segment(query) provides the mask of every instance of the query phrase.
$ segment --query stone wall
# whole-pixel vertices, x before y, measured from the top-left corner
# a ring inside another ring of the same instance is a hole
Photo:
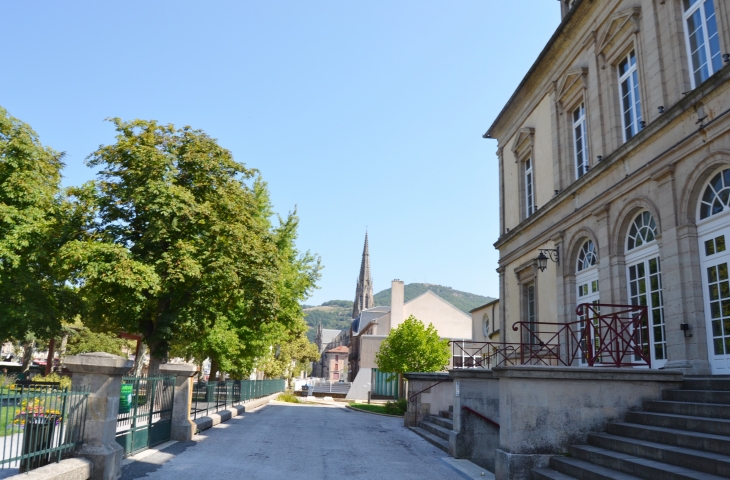
[[[439,411],[446,410],[453,405],[454,395],[454,389],[453,382],[448,373],[407,373],[403,375],[408,381],[407,393],[408,405],[408,409],[404,416],[404,424],[406,427],[415,426],[428,415],[438,415]],[[421,391],[412,401],[411,397]]]

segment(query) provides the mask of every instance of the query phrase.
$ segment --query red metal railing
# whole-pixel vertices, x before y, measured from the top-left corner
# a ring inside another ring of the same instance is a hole
[[[651,366],[648,338],[642,338],[642,332],[648,328],[648,311],[646,306],[632,306],[612,304],[585,304],[578,305],[576,312],[580,319],[567,323],[543,322],[517,322],[513,324],[512,331],[519,331],[520,343],[476,342],[452,341],[454,368],[479,368],[490,369],[496,366],[518,365],[573,366],[609,366],[618,367]]]

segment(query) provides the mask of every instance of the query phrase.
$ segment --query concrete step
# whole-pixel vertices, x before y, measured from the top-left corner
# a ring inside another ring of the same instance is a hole
[[[614,469],[641,478],[655,480],[688,480],[692,479],[703,480],[719,480],[723,478],[727,478],[698,471],[645,458],[641,458],[630,454],[613,451],[593,445],[578,445],[568,447],[573,457],[601,466]]]
[[[423,438],[430,443],[443,451],[448,453],[449,442],[438,437],[419,427],[407,427],[412,431]]]
[[[701,403],[680,402],[663,400],[659,401],[650,400],[644,402],[643,406],[645,411],[660,413],[665,413],[692,416],[715,418],[726,419],[730,419],[730,405]]]
[[[441,411],[439,412],[439,416],[452,420],[453,420],[453,413],[450,409],[449,411]]]
[[[559,456],[550,458],[550,467],[555,470],[572,478],[583,480],[640,480],[640,477],[633,476],[604,466],[593,464],[587,461],[577,458]]]
[[[531,476],[532,480],[574,480],[576,478],[549,468],[531,469]]]
[[[444,440],[448,443],[451,430],[435,424],[429,421],[419,421],[419,427]]]
[[[708,434],[697,432],[629,423],[612,423],[607,426],[606,431],[608,434],[667,445],[676,446],[684,448],[720,454],[726,454],[730,452],[730,437],[726,436]]]
[[[626,416],[626,422],[637,424],[698,432],[716,435],[730,436],[730,420],[663,413],[659,413],[636,411],[638,412],[628,412]]]
[[[664,400],[684,402],[719,404],[723,404],[730,405],[730,391],[696,390],[681,389],[683,390],[665,390],[661,393]]]
[[[453,430],[453,420],[439,416],[430,416],[429,419],[430,422],[445,428],[449,430],[449,431]]]
[[[730,376],[714,376],[712,377],[684,377],[682,384],[682,389],[695,390],[730,391]]]
[[[715,475],[730,477],[730,457],[721,454],[686,448],[608,434],[588,434],[588,443],[594,446],[667,464]]]

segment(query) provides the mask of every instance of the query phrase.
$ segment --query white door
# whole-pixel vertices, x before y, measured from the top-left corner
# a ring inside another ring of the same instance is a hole
[[[598,270],[595,266],[576,276],[577,292],[577,305],[586,303],[596,305],[599,303],[599,291]],[[586,341],[593,340],[593,352],[595,353],[600,347],[597,330],[593,328],[593,323],[587,318],[591,312],[586,310],[577,318],[581,321],[580,326],[581,332],[586,326],[586,321],[590,322],[585,337],[581,342],[581,351],[588,352]],[[582,354],[580,362],[580,366],[587,366],[588,364],[586,356]],[[596,313],[600,313],[596,307]]]
[[[730,374],[730,252],[726,245],[726,241],[730,240],[730,229],[727,226],[713,229],[709,228],[702,229],[706,232],[699,237],[700,255],[702,268],[704,301],[709,360],[713,374]]]

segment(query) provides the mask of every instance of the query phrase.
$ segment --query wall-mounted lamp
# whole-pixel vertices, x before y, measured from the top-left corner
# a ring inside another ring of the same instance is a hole
[[[537,263],[538,269],[542,272],[547,268],[547,264],[548,258],[554,262],[559,266],[559,246],[554,249],[539,249],[539,254],[537,258]]]
[[[662,114],[663,114],[665,109],[664,106],[659,106],[658,109],[659,113]]]
[[[597,157],[597,161],[600,162],[603,160],[603,156],[599,155]]]
[[[723,54],[722,56],[725,63],[730,63],[730,54],[726,53],[727,54]]]
[[[688,334],[689,328],[690,327],[689,324],[685,323],[680,323],[680,327],[681,331],[683,331],[685,339],[686,338],[690,338],[694,335],[692,333]]]

